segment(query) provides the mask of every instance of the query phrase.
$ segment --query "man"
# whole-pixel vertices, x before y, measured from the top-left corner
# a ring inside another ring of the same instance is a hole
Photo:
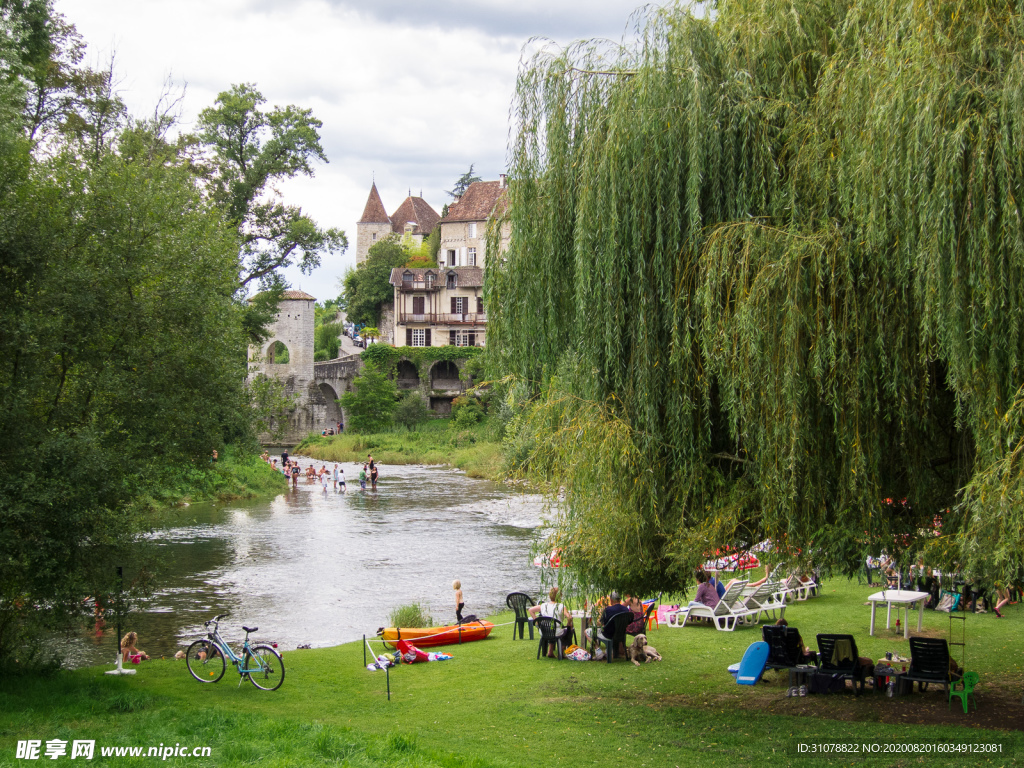
[[[622,613],[630,613],[629,608],[622,604],[618,591],[612,591],[609,596],[609,605],[604,608],[598,620],[598,628],[605,628],[615,616]],[[596,630],[592,627],[587,629],[585,634],[589,640],[596,640]],[[615,652],[621,656],[625,656],[625,648],[624,644],[620,644],[620,648]]]

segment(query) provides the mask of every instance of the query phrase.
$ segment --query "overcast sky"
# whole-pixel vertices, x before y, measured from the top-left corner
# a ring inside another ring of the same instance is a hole
[[[121,93],[134,115],[151,114],[167,78],[187,87],[182,114],[185,130],[193,128],[197,114],[234,83],[254,82],[271,104],[309,107],[322,122],[322,143],[330,163],[317,166],[315,178],[292,180],[281,186],[287,202],[299,205],[322,225],[344,228],[351,242],[348,253],[324,257],[322,266],[310,276],[289,269],[289,282],[322,300],[337,297],[339,277],[353,264],[357,224],[374,177],[388,213],[394,212],[408,194],[421,195],[438,211],[449,198],[444,192],[474,163],[475,173],[490,181],[505,170],[509,111],[521,50],[530,37],[547,37],[561,45],[598,36],[620,41],[640,0],[375,0],[181,0],[171,3],[148,0],[57,0],[57,10],[78,28],[89,45],[91,63],[105,62],[114,51]]]

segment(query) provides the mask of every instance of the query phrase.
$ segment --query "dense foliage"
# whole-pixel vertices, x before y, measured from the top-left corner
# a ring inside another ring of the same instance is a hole
[[[368,250],[366,260],[353,269],[349,269],[342,279],[342,293],[338,303],[346,311],[348,320],[358,325],[380,326],[380,306],[393,304],[394,290],[390,282],[391,270],[406,264],[410,257],[397,235],[390,235],[375,242]]]
[[[1020,580],[1024,547],[1020,441],[1021,408],[1010,408],[1023,381],[1024,240],[1019,192],[1024,176],[1021,121],[1024,104],[1024,19],[1017,5],[982,1],[933,5],[867,0],[846,4],[727,0],[702,19],[680,9],[651,11],[639,41],[630,48],[593,43],[539,53],[523,70],[518,84],[510,198],[513,239],[505,261],[488,264],[489,343],[498,370],[515,372],[538,397],[518,423],[517,444],[533,446],[519,467],[565,491],[557,541],[583,581],[657,587],[718,549],[772,539],[781,555],[800,554],[851,571],[866,550],[886,549],[902,557],[925,545],[934,561],[990,578]]]
[[[84,596],[110,596],[116,564],[139,573],[126,548],[145,525],[137,499],[161,488],[165,480],[209,468],[211,451],[230,441],[245,442],[253,433],[252,392],[245,388],[245,331],[236,292],[239,284],[238,235],[198,180],[188,157],[166,139],[167,120],[133,121],[110,93],[108,76],[75,68],[82,57],[66,48],[79,39],[46,1],[0,5],[0,276],[0,510],[0,669],[15,652],[24,660],[25,639],[45,628],[65,627],[82,613]],[[37,76],[46,58],[65,73],[58,81]],[[26,68],[25,51],[35,51],[32,67]],[[99,83],[93,90],[80,90],[81,83]]]
[[[353,390],[344,393],[338,401],[347,415],[346,429],[351,432],[366,433],[388,431],[393,425],[393,415],[397,406],[397,388],[393,380],[375,366],[367,365],[360,376],[353,379]]]

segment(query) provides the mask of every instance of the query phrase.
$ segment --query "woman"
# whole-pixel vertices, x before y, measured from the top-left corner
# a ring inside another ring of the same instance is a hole
[[[629,608],[633,618],[626,630],[626,634],[633,635],[644,633],[644,621],[645,609],[641,601],[637,598],[627,593],[624,594],[623,604]]]
[[[559,592],[558,587],[552,587],[549,591],[549,596],[547,601],[539,605],[528,607],[528,614],[533,618],[540,616],[552,618],[560,621],[567,630],[571,630],[573,617],[564,604],[558,602]],[[547,657],[554,657],[554,650],[549,644]],[[565,637],[571,636],[571,631],[566,631]]]
[[[130,631],[122,638],[120,646],[122,654],[122,661],[137,663],[142,660],[148,660],[149,656],[137,649],[136,645],[138,637],[136,632]]]

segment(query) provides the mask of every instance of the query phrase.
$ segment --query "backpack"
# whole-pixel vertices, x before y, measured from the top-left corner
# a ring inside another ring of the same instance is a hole
[[[958,609],[961,597],[960,593],[951,592],[943,589],[940,594],[940,598],[935,610],[949,613]]]

